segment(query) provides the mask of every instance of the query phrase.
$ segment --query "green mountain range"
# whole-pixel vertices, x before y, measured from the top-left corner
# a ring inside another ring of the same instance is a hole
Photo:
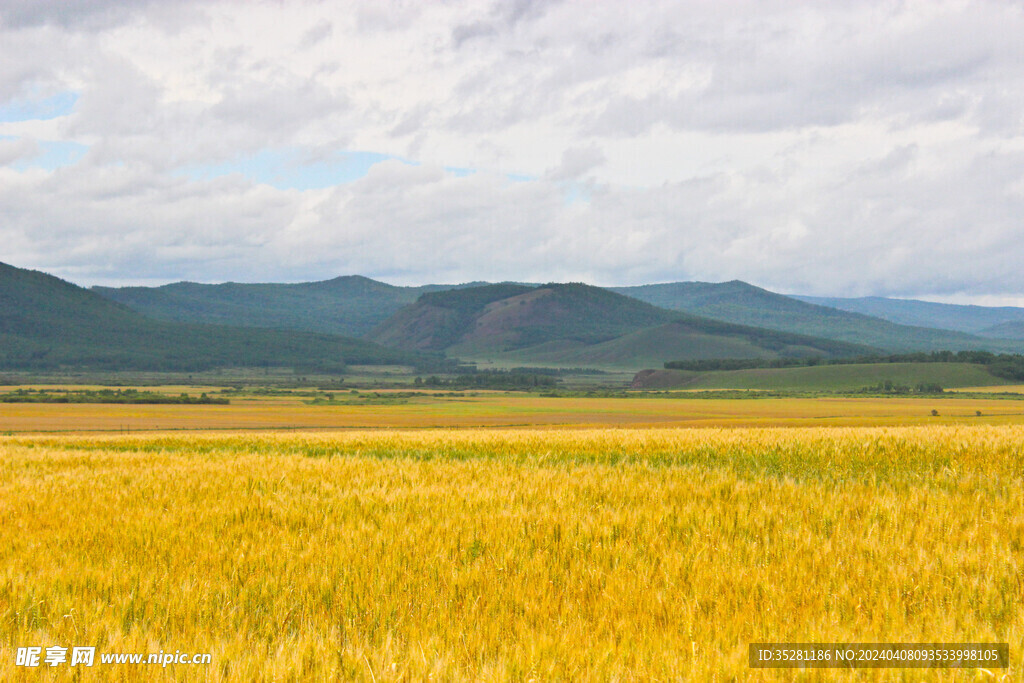
[[[953,330],[900,324],[863,314],[816,304],[779,294],[739,281],[720,283],[684,282],[616,288],[611,290],[662,307],[731,322],[869,345],[892,352],[947,350],[985,350],[1002,353],[1019,353],[1024,347],[1019,341],[987,338]]]
[[[1012,354],[1024,350],[1024,323],[1012,318],[1020,309],[992,309],[931,304],[914,308],[916,322],[934,322],[934,326],[909,325],[777,294],[743,282],[711,283],[687,282],[604,289],[582,284],[469,284],[399,287],[355,275],[302,284],[177,283],[160,287],[93,288],[91,292],[41,273],[0,266],[0,367],[56,367],[76,365],[103,368],[197,369],[229,366],[342,368],[347,364],[435,365],[442,356],[506,364],[636,368],[673,360],[861,355],[865,353],[976,349]],[[906,312],[921,302],[896,302]],[[960,331],[969,328],[987,336]]]
[[[499,363],[636,368],[683,358],[772,358],[788,356],[849,356],[878,351],[867,346],[723,322],[666,310],[605,289],[577,283],[551,284],[534,287],[522,285],[494,285],[426,294],[373,331],[367,338],[385,345],[406,349],[444,351],[448,356]]]
[[[1020,330],[1024,329],[1024,308],[949,304],[907,299],[898,299],[878,297],[845,298],[796,296],[799,300],[823,306],[872,316],[905,325],[923,326],[953,330],[988,336],[1021,339]]]
[[[981,349],[1000,353],[1024,351],[1019,329],[998,327],[1024,313],[1024,309],[960,306],[885,299],[837,299],[835,307],[782,295],[739,281],[720,283],[683,282],[608,289],[658,307],[738,324],[849,342],[894,352]],[[97,293],[124,304],[151,318],[184,322],[301,330],[375,338],[372,331],[425,294],[482,286],[486,283],[400,287],[358,276],[344,276],[325,281],[294,284],[251,284],[229,283],[213,285],[181,282],[160,287],[92,288]],[[878,315],[842,309],[844,305],[860,306],[881,301],[904,311],[899,321],[891,310],[881,310]],[[444,344],[432,343],[424,348],[442,348]]]
[[[75,367],[108,370],[152,370],[189,371],[225,367],[290,367],[333,372],[344,370],[347,364],[428,364],[435,361],[427,356],[382,347],[367,341],[319,333],[186,324],[152,320],[121,304],[47,274],[0,264],[0,369],[48,369]]]
[[[182,282],[156,287],[93,287],[91,291],[125,305],[151,318],[181,322],[313,331],[350,336],[362,336],[384,321],[404,306],[414,302],[424,293],[469,285],[429,285],[418,287],[399,287],[360,276],[344,276],[325,281],[292,284],[248,283],[203,284]]]
[[[1006,339],[1024,340],[1024,321],[1009,321],[1000,323],[987,328],[982,332],[984,334]]]

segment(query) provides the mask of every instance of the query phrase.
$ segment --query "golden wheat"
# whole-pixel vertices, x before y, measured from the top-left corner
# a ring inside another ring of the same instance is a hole
[[[16,647],[94,645],[98,652],[210,652],[212,665],[94,665],[81,680],[668,680],[791,679],[793,670],[749,670],[746,647],[753,641],[1010,642],[1013,669],[992,673],[1019,681],[1024,634],[1024,506],[1023,427],[938,427],[691,430],[507,430],[0,438],[0,679],[9,680],[68,679],[81,670],[64,665],[45,672],[15,666]],[[812,669],[804,679],[945,680],[954,673],[881,668],[850,673]]]

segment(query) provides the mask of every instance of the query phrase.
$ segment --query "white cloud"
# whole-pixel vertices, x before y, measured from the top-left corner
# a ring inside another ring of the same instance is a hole
[[[6,166],[12,163],[22,160],[30,158],[38,154],[40,150],[37,142],[31,138],[22,137],[14,139],[8,139],[0,138],[0,167]]]
[[[1024,293],[1024,244],[1016,218],[1024,213],[1024,10],[1014,3],[908,2],[835,3],[579,2],[341,3],[315,2],[73,3],[0,0],[0,104],[76,93],[72,110],[52,119],[0,122],[0,194],[5,262],[49,270],[84,283],[166,280],[304,280],[355,272],[408,283],[445,280],[586,280],[606,284],[689,279],[742,279],[785,291],[825,294],[904,294],[942,296],[1018,296]],[[230,171],[275,149],[318,164],[352,150],[400,159],[373,164],[365,176],[327,189],[282,190]],[[60,142],[89,146],[81,160],[50,171],[22,163],[44,146]],[[185,172],[195,168],[223,169],[224,177],[200,179]]]

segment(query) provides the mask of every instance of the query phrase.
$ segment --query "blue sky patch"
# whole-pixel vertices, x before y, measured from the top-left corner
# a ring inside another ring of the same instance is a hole
[[[16,99],[0,105],[0,122],[15,122],[33,120],[48,120],[68,115],[72,112],[79,96],[76,92],[66,91],[46,98],[38,99]]]
[[[52,171],[58,168],[72,165],[78,162],[88,150],[88,146],[80,143],[64,141],[38,141],[40,153],[28,158],[19,159],[10,166],[19,172],[34,168],[40,168],[48,171]]]
[[[350,151],[334,154],[330,158],[310,160],[298,149],[268,149],[235,161],[216,164],[188,166],[181,171],[194,179],[205,180],[234,173],[238,173],[256,182],[273,186],[279,189],[296,189],[301,190],[322,189],[354,181],[366,176],[372,166],[385,160],[394,159],[408,163],[404,160],[388,155],[374,152]]]
[[[563,193],[563,201],[566,206],[570,205],[576,202],[589,203],[591,199],[591,192],[587,187],[579,183],[574,182],[562,183]]]

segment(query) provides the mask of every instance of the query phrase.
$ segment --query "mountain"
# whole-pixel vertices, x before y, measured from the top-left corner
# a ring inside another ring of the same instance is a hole
[[[166,321],[295,330],[362,337],[398,349],[444,353],[452,357],[566,365],[614,365],[632,367],[643,358],[649,363],[698,358],[786,356],[791,355],[849,355],[853,344],[863,353],[979,349],[1002,353],[1024,351],[1021,331],[1001,326],[1015,310],[967,307],[976,318],[969,334],[963,331],[902,324],[857,312],[834,308],[771,292],[740,281],[721,283],[687,282],[604,289],[578,284],[537,285],[513,283],[399,287],[359,276],[346,276],[324,281],[293,284],[200,284],[183,282],[159,287],[92,288],[94,292],[150,317]],[[753,332],[710,330],[708,319],[810,338],[806,340],[771,341],[769,347]],[[936,324],[942,321],[934,315],[914,318]],[[687,316],[695,316],[684,328],[676,324]]]
[[[688,360],[734,358],[771,358],[795,356],[853,356],[863,354],[868,347],[757,328],[687,316],[666,324],[641,329],[610,340],[595,344],[561,341],[549,342],[523,349],[491,355],[486,359],[525,365],[537,364],[567,367],[586,367],[631,368],[660,366],[668,360]],[[460,354],[474,358],[473,349],[461,347]]]
[[[979,349],[1007,353],[1021,352],[1024,345],[1011,340],[985,338],[957,331],[899,324],[860,313],[841,310],[782,295],[739,281],[720,283],[684,282],[614,288],[610,290],[665,308],[736,323],[868,345],[894,352]]]
[[[980,331],[983,335],[1008,339],[1024,340],[1024,321],[1008,321],[993,326]]]
[[[799,300],[838,309],[870,315],[904,325],[913,325],[947,329],[990,336],[1001,336],[997,330],[994,334],[991,329],[1003,323],[1024,322],[1024,307],[990,307],[984,306],[948,304],[908,299],[897,299],[881,297],[841,298],[795,296]]]
[[[850,356],[873,352],[870,347],[728,323],[669,311],[604,289],[578,283],[562,284],[553,283],[534,287],[506,284],[424,294],[415,304],[405,307],[366,338],[396,348],[441,351],[463,358],[513,363],[576,366],[642,367],[677,359],[743,357],[773,357],[796,355]]]
[[[312,331],[351,336],[362,336],[424,293],[474,285],[429,285],[418,287],[395,286],[360,276],[344,276],[329,280],[296,284],[248,283],[203,284],[182,282],[156,287],[93,287],[91,291],[129,307],[151,318],[181,322]]]
[[[348,364],[411,364],[430,361],[427,357],[385,348],[360,340],[324,334],[185,324],[151,320],[121,304],[47,274],[0,264],[0,367],[8,369],[33,369],[79,367],[110,370],[131,369],[188,371],[224,367],[292,367],[338,372]]]
[[[543,285],[539,287],[511,284],[492,285],[423,295],[415,305],[405,309],[368,337],[374,341],[404,348],[443,350],[458,347],[507,351],[559,340],[572,341],[588,344],[609,340],[640,328],[667,322],[674,317],[672,313],[593,286],[574,283]]]

